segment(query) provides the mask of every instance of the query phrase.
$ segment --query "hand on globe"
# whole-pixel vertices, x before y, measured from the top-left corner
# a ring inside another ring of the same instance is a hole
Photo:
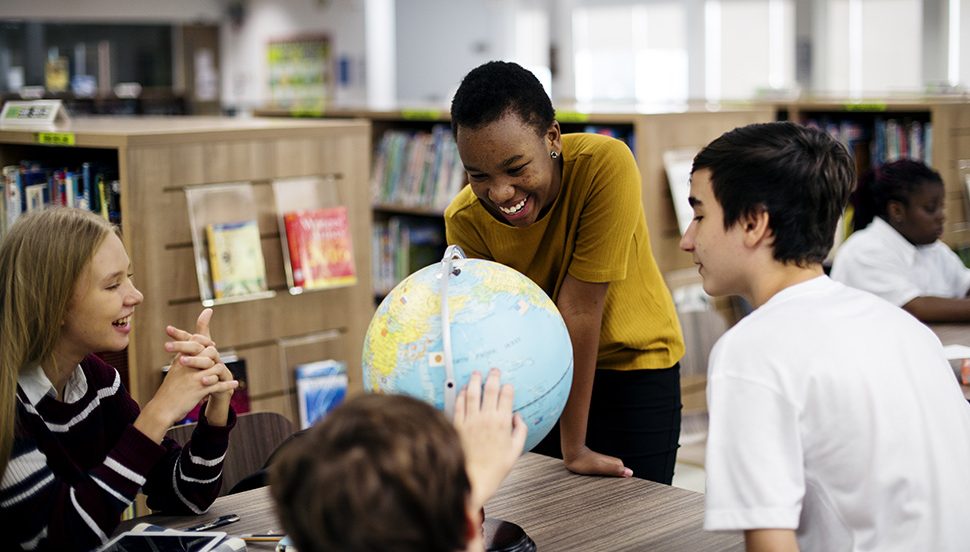
[[[364,389],[375,392],[405,394],[422,399],[453,416],[457,391],[468,382],[473,371],[479,371],[482,382],[493,367],[501,368],[501,381],[515,388],[513,411],[519,413],[529,429],[523,450],[531,450],[549,433],[563,412],[573,380],[573,350],[568,330],[556,305],[535,282],[513,269],[491,261],[476,259],[453,259],[449,269],[440,263],[422,268],[402,281],[384,298],[373,317],[366,336],[362,353],[362,370]]]
[[[527,437],[528,427],[518,413],[513,414],[514,391],[511,384],[500,384],[500,370],[491,369],[483,386],[479,371],[473,371],[467,386],[460,391],[455,403],[454,425],[460,436],[465,457],[466,469],[471,485],[471,508],[476,509],[482,507],[497,490],[521,454]]]

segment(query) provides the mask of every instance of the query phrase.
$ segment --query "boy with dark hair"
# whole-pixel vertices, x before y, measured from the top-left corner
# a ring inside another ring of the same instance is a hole
[[[833,241],[835,227],[853,186],[853,164],[844,147],[824,133],[787,122],[744,126],[723,135],[697,154],[692,170],[690,199],[695,216],[680,245],[698,264],[705,291],[713,295],[743,295],[756,309],[720,338],[710,356],[708,396],[710,423],[707,457],[706,528],[712,530],[744,530],[748,550],[965,550],[964,513],[970,510],[970,409],[959,389],[936,336],[907,313],[874,296],[836,283],[824,275],[821,263]]]
[[[523,449],[528,428],[518,414],[512,415],[513,391],[511,385],[500,385],[498,370],[492,370],[483,387],[480,375],[476,372],[456,399],[454,426],[438,411],[426,403],[408,396],[368,394],[346,401],[300,439],[287,446],[271,469],[271,492],[284,529],[301,552],[332,551],[436,551],[483,550],[481,512],[486,501],[496,491]]]

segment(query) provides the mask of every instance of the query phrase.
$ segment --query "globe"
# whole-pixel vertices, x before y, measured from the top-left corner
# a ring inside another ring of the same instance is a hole
[[[423,400],[451,415],[450,407],[456,391],[466,385],[473,371],[479,371],[484,379],[491,367],[501,369],[502,382],[514,385],[514,408],[529,426],[525,451],[530,450],[547,435],[561,414],[571,386],[573,366],[572,346],[565,324],[555,305],[540,287],[516,270],[491,261],[464,258],[458,246],[450,246],[442,262],[418,270],[399,283],[381,302],[367,330],[362,359],[364,386],[370,392],[406,394]]]

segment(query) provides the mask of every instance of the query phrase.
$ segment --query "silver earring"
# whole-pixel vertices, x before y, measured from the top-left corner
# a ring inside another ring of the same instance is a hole
[[[551,151],[550,153],[550,157],[555,160],[556,159],[558,159],[559,155],[559,153],[555,151]]]

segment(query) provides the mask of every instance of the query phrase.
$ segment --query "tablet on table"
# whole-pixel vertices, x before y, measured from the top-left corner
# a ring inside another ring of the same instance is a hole
[[[225,532],[152,531],[128,531],[117,536],[98,549],[98,552],[206,552],[211,550],[227,537]]]

